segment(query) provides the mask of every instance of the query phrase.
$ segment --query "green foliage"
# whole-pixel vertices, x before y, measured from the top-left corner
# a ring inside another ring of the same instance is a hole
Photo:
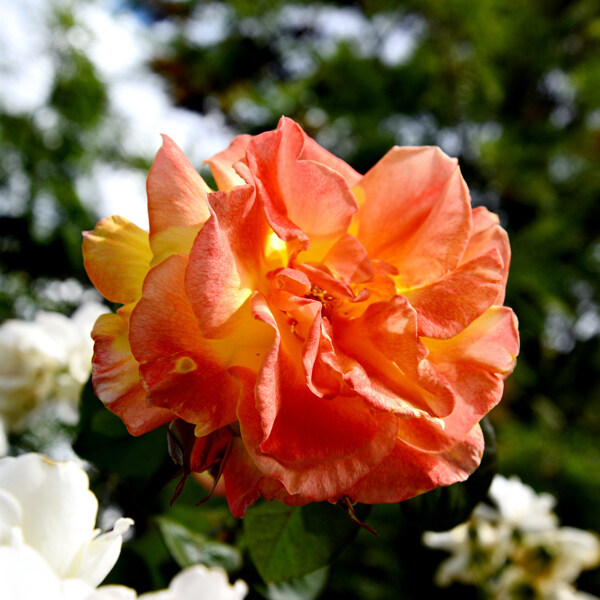
[[[244,532],[250,555],[256,568],[266,583],[274,583],[291,581],[323,568],[355,537],[358,527],[339,507],[326,503],[315,503],[300,507],[288,506],[275,501],[262,502],[248,510],[244,520]]]
[[[194,532],[183,525],[166,517],[157,517],[157,522],[162,536],[166,545],[174,559],[181,568],[201,563],[211,567],[217,566],[229,571],[239,571],[242,566],[242,557],[240,552],[233,546],[209,540],[206,536]]]

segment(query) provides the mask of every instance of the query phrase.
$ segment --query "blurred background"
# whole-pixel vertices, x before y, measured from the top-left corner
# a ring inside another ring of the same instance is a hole
[[[499,471],[558,497],[557,511],[563,524],[600,532],[600,317],[598,301],[600,282],[600,2],[596,0],[367,0],[352,2],[324,2],[149,0],[0,0],[0,321],[11,318],[30,319],[41,309],[71,314],[82,302],[96,298],[81,264],[81,230],[91,229],[100,217],[118,213],[146,228],[144,179],[164,132],[176,141],[208,181],[211,176],[201,162],[226,146],[236,133],[255,134],[275,127],[281,114],[293,118],[316,140],[364,174],[392,145],[437,145],[459,161],[474,202],[497,212],[510,237],[513,255],[506,302],[519,316],[522,347],[516,371],[508,381],[503,402],[489,415],[496,432]],[[430,592],[433,572],[444,553],[415,548],[420,534],[390,517],[392,507],[377,507],[368,522],[382,533],[377,539],[364,531],[333,566],[324,598],[475,598],[474,590],[457,586]],[[577,587],[600,596],[600,574],[585,572]]]

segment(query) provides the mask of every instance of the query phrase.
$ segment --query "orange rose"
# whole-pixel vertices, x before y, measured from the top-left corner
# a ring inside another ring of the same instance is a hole
[[[434,147],[391,149],[364,177],[319,146],[294,122],[283,117],[277,129],[254,137],[241,135],[224,151],[208,161],[220,191],[212,192],[176,146],[166,137],[147,178],[150,234],[118,216],[102,220],[84,239],[85,264],[91,280],[108,300],[124,304],[115,314],[101,315],[94,328],[93,382],[98,395],[136,436],[176,418],[194,425],[196,438],[189,469],[222,471],[230,509],[238,517],[260,496],[293,504],[346,499],[365,503],[398,502],[431,489],[465,479],[479,465],[484,443],[478,422],[501,398],[503,382],[514,366],[518,348],[517,322],[512,310],[502,306],[510,257],[507,237],[496,216],[481,207],[474,210],[456,161]]]

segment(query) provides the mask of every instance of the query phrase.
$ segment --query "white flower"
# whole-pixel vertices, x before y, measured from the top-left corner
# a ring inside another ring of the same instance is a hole
[[[530,486],[523,484],[517,476],[506,478],[501,475],[495,475],[489,490],[489,496],[497,508],[497,513],[486,512],[487,507],[481,503],[476,509],[483,516],[504,523],[506,526],[524,531],[537,531],[555,527],[558,523],[557,517],[552,511],[555,504],[554,497],[546,493],[537,494]]]
[[[562,584],[557,586],[546,595],[545,600],[599,600],[596,596],[577,590],[571,586],[566,584]]]
[[[242,600],[248,592],[247,584],[241,580],[236,581],[232,586],[229,582],[227,574],[222,568],[209,568],[203,565],[194,565],[183,570],[173,578],[168,589],[144,594],[140,596],[140,600]]]
[[[530,572],[522,566],[512,565],[503,570],[499,578],[490,587],[489,597],[495,600],[514,600],[524,598],[534,598],[538,600],[598,600],[597,597],[578,590],[569,583],[562,581],[546,581],[533,578]]]
[[[76,422],[78,416],[77,407],[82,388],[91,373],[92,342],[89,334],[96,318],[107,309],[98,303],[90,303],[81,306],[70,318],[58,313],[39,312],[34,321],[9,320],[0,325],[0,418],[3,423],[1,430],[20,432],[36,417],[50,409],[60,420],[70,423]]]
[[[76,462],[54,462],[38,454],[32,453],[16,457],[0,458],[0,598],[10,600],[176,600],[242,600],[248,592],[247,584],[240,580],[230,585],[226,572],[219,568],[208,568],[203,565],[188,567],[175,576],[167,589],[138,596],[135,590],[119,585],[98,586],[113,567],[120,553],[123,535],[133,523],[132,519],[118,518],[112,531],[102,534],[94,527],[98,506],[97,499],[89,489],[89,480],[82,468]]]
[[[504,563],[505,558],[504,547],[498,530],[490,524],[484,521],[473,521],[459,525],[448,532],[425,532],[423,538],[424,544],[430,547],[449,551],[452,555],[442,562],[435,576],[435,584],[441,587],[445,587],[456,581],[465,584],[476,584],[487,579],[499,567]]]
[[[248,586],[244,581],[238,580],[232,586],[229,582],[227,574],[223,569],[217,567],[209,568],[200,564],[185,568],[173,578],[168,589],[142,594],[139,598],[134,590],[121,586],[105,586],[98,588],[84,600],[242,600],[248,594]]]
[[[550,546],[553,551],[555,559],[553,567],[553,575],[555,579],[573,582],[579,575],[582,570],[594,568],[600,563],[600,542],[597,535],[587,531],[569,527],[561,527],[555,533]]]
[[[138,596],[135,590],[123,586],[115,585],[109,585],[98,588],[85,597],[85,600],[137,600]]]
[[[0,415],[0,457],[5,455],[8,451],[8,442],[5,425]]]
[[[495,506],[481,503],[477,505],[469,521],[447,532],[424,532],[423,541],[429,547],[447,550],[451,555],[439,565],[435,578],[437,586],[448,586],[454,581],[477,586],[485,592],[486,596],[498,600],[512,600],[523,597],[532,597],[545,600],[590,600],[590,596],[576,590],[572,585],[583,569],[593,568],[600,563],[600,542],[595,534],[570,527],[559,527],[558,518],[551,510],[556,500],[549,494],[539,494],[515,477],[508,479],[497,475],[492,482],[488,495]]]
[[[98,505],[97,499],[89,489],[88,477],[81,467],[73,462],[57,463],[37,454],[31,453],[20,456],[0,459],[0,597],[15,600],[33,600],[37,598],[48,600],[86,600],[113,567],[120,553],[123,535],[133,523],[130,519],[118,519],[112,531],[100,535],[100,531],[94,528]]]
[[[512,559],[519,566],[528,572],[531,580],[535,582],[535,587],[547,593],[556,588],[558,584],[574,582],[583,570],[596,567],[600,562],[600,542],[595,534],[571,527],[561,527],[542,531],[530,532],[525,534],[521,542],[513,553]]]

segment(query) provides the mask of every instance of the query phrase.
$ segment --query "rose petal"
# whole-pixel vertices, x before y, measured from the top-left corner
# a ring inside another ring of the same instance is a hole
[[[122,419],[130,434],[134,436],[139,436],[177,418],[177,415],[165,409],[158,406],[149,406],[147,400],[147,394],[140,381],[137,386],[107,406],[109,410]]]
[[[483,207],[477,207],[472,211],[473,223],[473,228],[469,243],[460,262],[465,263],[488,252],[494,248],[498,251],[502,259],[503,266],[501,271],[503,284],[500,288],[498,296],[492,304],[499,305],[503,304],[511,256],[511,252],[507,232],[500,226],[498,216]]]
[[[242,518],[245,514],[248,507],[253,505],[261,495],[258,487],[258,483],[262,475],[250,457],[241,439],[235,438],[228,458],[223,471],[227,499],[231,513],[238,518]]]
[[[327,318],[322,318],[319,312],[315,317],[304,343],[302,358],[302,362],[306,378],[307,386],[312,393],[321,398],[334,398],[341,393],[344,382],[344,371],[341,362],[334,347],[332,326]]]
[[[305,273],[313,285],[334,298],[340,298],[350,300],[354,298],[352,288],[346,283],[336,278],[327,268],[320,264],[306,263],[294,264],[297,270]]]
[[[141,435],[177,417],[163,408],[147,406],[146,395],[139,374],[139,364],[132,355],[128,337],[128,317],[126,311],[119,311],[119,314],[104,314],[98,319],[92,331],[92,337],[95,343],[92,366],[93,370],[93,383],[96,394],[109,409],[123,420],[129,432],[133,435]]]
[[[246,149],[252,138],[252,136],[244,134],[236,137],[234,139],[226,150],[216,154],[205,162],[209,164],[212,174],[220,190],[230,190],[235,187],[247,183],[237,173],[234,168],[234,165],[245,157]]]
[[[109,301],[124,304],[136,301],[140,296],[144,277],[148,271],[152,255],[149,244],[147,232],[120,216],[112,216],[101,220],[92,232],[83,232],[83,245],[84,265],[89,278],[101,294]]]
[[[456,267],[465,250],[471,230],[471,213],[469,193],[455,159],[448,158],[438,147],[404,148],[394,147],[364,177],[357,186],[358,194],[365,198],[357,217],[359,225],[357,237],[367,250],[371,259],[379,259],[395,265],[399,269],[398,284],[403,288],[424,285],[438,279]]]
[[[223,356],[218,355],[218,347],[203,338],[185,293],[184,279],[188,258],[177,253],[151,269],[144,283],[143,295],[132,314],[130,324],[130,342],[134,357],[140,364],[140,372],[147,391],[149,405],[165,407],[187,421],[198,425],[197,435],[205,435],[235,420],[235,404],[238,393],[238,384],[228,375]]]
[[[302,158],[305,141],[305,134],[298,125],[289,119],[282,118],[277,130],[264,133],[253,138],[247,148],[246,156],[249,169],[255,180],[269,224],[283,241],[298,239],[303,243],[304,249],[308,248],[308,238],[335,238],[345,232],[357,207],[356,202],[347,182],[341,174],[325,164]]]
[[[263,314],[264,321],[280,331],[258,376],[255,391],[245,389],[238,407],[238,416],[244,442],[253,461],[262,472],[281,481],[289,494],[301,494],[309,501],[338,500],[346,489],[380,462],[393,447],[396,430],[395,418],[391,415],[374,412],[360,397],[351,394],[329,400],[319,398],[306,387],[300,357],[293,356],[303,349],[301,342],[291,334],[281,329],[271,314]],[[267,428],[262,426],[268,414]]]
[[[348,495],[352,500],[369,504],[399,502],[439,487],[449,485],[464,480],[479,466],[485,445],[481,429],[477,424],[467,436],[447,451],[434,454],[419,451],[398,440],[392,452],[381,464],[349,490]]]
[[[311,282],[305,273],[296,269],[286,268],[282,268],[268,274],[270,284],[271,294],[275,294],[280,292],[284,292],[291,296],[299,297],[301,298],[305,296],[310,292],[311,286]],[[286,311],[291,309],[282,304],[282,306],[276,306],[281,310]]]
[[[461,365],[466,363],[490,370],[505,377],[512,372],[519,352],[519,340],[517,319],[512,310],[506,307],[493,307],[489,309],[460,334],[449,340],[439,340],[425,339],[424,342],[430,351],[430,360],[437,365],[446,364]]]
[[[446,340],[456,335],[487,310],[502,292],[504,282],[502,274],[503,262],[498,250],[494,248],[487,253],[462,264],[458,268],[439,280],[421,288],[405,291],[404,295],[417,312],[418,329],[419,335]]]
[[[97,395],[107,406],[134,388],[140,383],[139,372],[139,365],[131,353],[128,336],[128,329],[129,315],[128,311],[122,311],[115,314],[104,314],[98,318],[90,335],[94,341],[93,374],[94,389]]]
[[[394,418],[375,413],[358,397],[339,397],[333,400],[320,399],[308,391],[305,386],[290,386],[290,381],[282,377],[279,384],[288,386],[285,402],[279,412],[268,440],[260,445],[262,434],[259,415],[249,402],[241,401],[239,415],[244,442],[251,456],[262,472],[281,481],[290,494],[301,494],[307,501],[336,500],[361,476],[373,469],[391,450],[394,425]]]
[[[428,360],[435,373],[447,382],[456,403],[451,414],[444,418],[445,429],[434,428],[424,420],[404,421],[399,422],[399,436],[408,443],[423,450],[436,452],[449,448],[461,440],[481,418],[491,410],[501,399],[504,380],[514,368],[519,343],[516,318],[511,310],[505,307],[492,307],[458,335],[448,340],[436,340],[427,338],[423,340],[430,352]]]
[[[156,264],[170,254],[179,253],[188,253],[199,229],[209,216],[206,197],[211,190],[206,184],[176,144],[167,136],[163,134],[163,145],[157,153],[147,178],[147,188],[150,229],[150,242],[154,255],[153,264]]]
[[[331,269],[340,277],[346,281],[360,283],[373,279],[374,271],[367,252],[360,242],[353,236],[349,234],[344,234],[328,252],[323,261],[324,264]]]
[[[233,328],[227,326],[228,321],[259,285],[258,278],[261,272],[260,262],[266,243],[267,225],[259,205],[255,200],[254,187],[246,185],[235,188],[229,192],[219,192],[209,195],[211,215],[198,235],[191,250],[185,279],[186,292],[204,337],[222,337]]]
[[[306,500],[300,494],[292,495],[288,494],[281,482],[275,479],[267,477],[257,468],[247,451],[241,439],[238,437],[233,439],[232,447],[223,471],[226,494],[230,510],[235,517],[243,518],[248,508],[254,504],[261,495],[266,501],[277,500],[290,505],[301,505],[306,504]],[[251,389],[256,378],[255,374],[247,371],[249,385],[247,389]],[[243,380],[242,369],[236,369],[237,373]]]
[[[361,317],[349,320],[334,321],[334,338],[341,352],[348,357],[343,369],[347,383],[355,390],[380,410],[387,410],[404,417],[433,418],[447,416],[452,410],[455,402],[442,383],[431,378],[427,368],[427,348],[422,344],[417,335],[416,313],[403,296],[395,296],[389,301],[370,304]]]
[[[301,156],[301,160],[310,160],[327,166],[340,174],[346,181],[351,188],[362,178],[362,175],[356,171],[344,161],[329,152],[321,146],[318,143],[303,132],[304,138],[304,144]],[[289,118],[285,121],[291,121]]]

